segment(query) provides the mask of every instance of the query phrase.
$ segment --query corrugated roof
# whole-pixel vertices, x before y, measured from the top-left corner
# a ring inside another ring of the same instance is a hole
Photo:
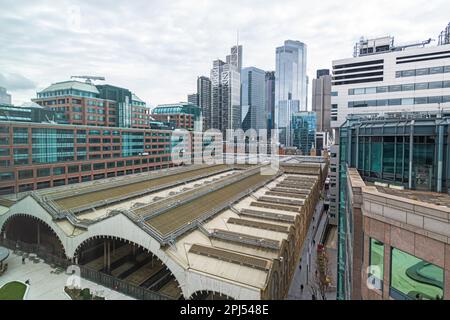
[[[77,90],[99,94],[99,92],[97,88],[93,85],[82,82],[76,81],[64,81],[66,82],[61,82],[55,83],[40,92],[40,93],[57,91],[59,90],[63,90],[72,89]]]

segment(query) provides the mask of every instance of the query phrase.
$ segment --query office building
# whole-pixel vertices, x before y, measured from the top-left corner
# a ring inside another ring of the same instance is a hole
[[[293,146],[297,148],[301,151],[303,155],[310,155],[311,150],[316,148],[315,144],[316,134],[316,114],[313,112],[300,112],[292,114],[291,122],[292,130]]]
[[[146,103],[134,94],[132,94],[131,111],[132,112],[131,117],[131,127],[133,128],[137,128],[146,129],[150,128],[150,109],[151,108],[147,107]]]
[[[212,94],[211,101],[211,128],[220,130],[225,137],[227,129],[235,130],[241,128],[241,89],[240,70],[242,63],[242,46],[236,47],[236,46],[231,49],[231,55],[227,55],[227,62],[220,60],[214,60],[211,72],[211,90]]]
[[[354,57],[333,62],[331,126],[335,131],[335,141],[340,151],[331,161],[338,162],[336,168],[331,168],[330,178],[334,175],[338,175],[336,185],[330,187],[330,214],[335,215],[338,221],[339,242],[338,299],[357,298],[362,296],[360,280],[355,274],[361,269],[362,251],[354,248],[346,233],[349,218],[345,216],[347,197],[344,191],[347,185],[346,172],[346,159],[360,170],[359,175],[368,183],[386,183],[397,188],[405,188],[419,192],[447,192],[445,164],[434,159],[443,159],[440,153],[443,149],[441,142],[442,134],[436,135],[441,129],[442,120],[450,113],[450,58],[448,54],[450,47],[445,41],[445,30],[441,35],[439,45],[434,47],[427,46],[432,39],[406,45],[396,45],[393,36],[367,40],[362,38],[355,46]],[[347,129],[339,127],[345,123],[346,128],[351,122],[361,119],[378,119],[373,129],[363,128],[355,127],[352,134],[347,137]],[[434,128],[429,130],[429,137],[421,136],[426,130],[426,124]],[[343,145],[343,133],[349,140]],[[353,270],[349,267],[355,263],[358,268]],[[384,292],[382,296],[387,297],[389,293]],[[372,132],[372,136],[368,137],[368,132]],[[429,123],[420,120],[428,119]]]
[[[348,120],[340,129],[340,144],[339,189],[340,197],[338,213],[339,224],[338,267],[338,299],[351,299],[450,299],[450,244],[450,180],[447,138],[448,139],[450,112],[434,118],[404,113],[403,118],[393,119],[360,117]]]
[[[266,83],[265,100],[267,120],[267,127],[269,136],[271,137],[271,131],[274,127],[275,102],[275,72],[273,71],[269,71],[267,72],[266,73]]]
[[[53,110],[56,114],[55,118],[57,123],[65,124],[130,128],[149,128],[149,116],[150,112],[145,103],[130,91],[126,89],[108,85],[98,85],[96,86],[89,82],[69,81],[65,81],[56,83],[37,93],[37,98],[31,100],[45,108]]]
[[[316,79],[319,79],[320,77],[330,75],[330,70],[328,69],[318,69],[316,72]]]
[[[198,101],[197,105],[201,108],[203,120],[203,128],[205,131],[212,128],[211,103],[211,80],[207,77],[201,76],[197,78],[197,89]]]
[[[190,131],[201,132],[203,131],[202,124],[201,108],[195,104],[187,103],[177,103],[173,104],[169,104],[159,105],[152,110],[152,118],[158,121],[170,123],[177,129],[186,129]]]
[[[313,79],[312,86],[312,111],[317,113],[317,131],[322,132],[331,132],[331,77],[328,69],[317,70],[317,78]]]
[[[11,95],[7,93],[7,90],[5,88],[1,87],[0,88],[0,104],[2,104],[11,105],[12,103]]]
[[[189,94],[187,97],[187,101],[188,103],[193,104],[198,106],[199,104],[199,94],[197,93],[193,93],[195,94]]]
[[[307,48],[304,43],[298,41],[286,40],[283,46],[276,48],[275,95],[275,128],[279,130],[280,140],[281,145],[289,146],[293,145],[290,121],[293,113],[307,110],[307,77],[306,72]]]
[[[428,41],[419,44],[404,46],[396,46],[392,37],[370,40],[361,40],[355,47],[355,56],[352,58],[333,61],[332,98],[332,112],[331,127],[337,128],[345,122],[348,115],[394,116],[403,112],[427,111],[436,112],[439,108],[446,109],[450,108],[450,57],[448,53],[450,49],[450,45],[446,44],[432,47],[425,47]]]
[[[134,129],[92,126],[55,124],[45,123],[29,123],[9,121],[0,123],[0,194],[8,194],[88,181],[164,168],[171,166],[171,131]]]
[[[260,129],[267,129],[267,114],[265,108],[266,75],[265,71],[254,67],[250,67],[246,68],[243,68],[241,74],[242,116],[242,129],[246,131],[253,128],[258,134]]]
[[[8,104],[0,104],[0,121],[7,121],[30,122],[48,122],[56,120],[56,115],[54,111],[50,109],[41,106],[35,103],[31,102],[27,102],[19,106],[15,106]]]

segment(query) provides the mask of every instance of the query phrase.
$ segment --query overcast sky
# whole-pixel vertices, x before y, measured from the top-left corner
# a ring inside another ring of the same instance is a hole
[[[158,104],[185,101],[186,95],[196,91],[196,78],[200,75],[209,75],[213,59],[219,58],[224,59],[232,45],[236,44],[236,34],[239,29],[240,41],[244,48],[243,65],[259,67],[265,70],[273,70],[275,63],[275,48],[283,44],[286,39],[298,40],[308,44],[308,75],[313,78],[317,68],[330,68],[332,60],[351,57],[354,43],[363,35],[368,37],[388,35],[396,36],[396,43],[436,38],[450,20],[450,5],[448,0],[381,0],[377,1],[345,0],[322,0],[318,1],[288,0],[255,0],[251,1],[235,0],[136,0],[44,1],[0,0],[0,86],[5,86],[13,96],[13,102],[18,105],[35,97],[36,92],[55,82],[69,80],[71,75],[100,75],[106,77],[106,83],[128,88],[152,106]]]

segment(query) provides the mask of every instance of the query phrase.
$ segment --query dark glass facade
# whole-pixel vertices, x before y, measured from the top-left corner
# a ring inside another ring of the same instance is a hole
[[[338,224],[338,254],[337,299],[349,299],[351,288],[351,279],[352,247],[351,238],[352,230],[347,230],[353,226],[351,208],[348,208],[349,185],[347,181],[347,167],[356,168],[365,182],[381,182],[414,190],[449,193],[450,185],[450,152],[449,148],[450,128],[450,116],[434,117],[421,117],[417,115],[413,117],[393,119],[379,119],[373,120],[353,118],[348,120],[339,130],[339,146],[340,150],[339,169],[339,201]],[[411,292],[396,288],[391,285],[392,294],[397,298],[411,298]],[[377,261],[381,249],[374,246],[382,244],[374,241],[371,245],[371,254],[370,258]],[[434,291],[435,296],[441,293]],[[379,263],[374,264],[380,267]],[[391,279],[395,278],[392,274]]]

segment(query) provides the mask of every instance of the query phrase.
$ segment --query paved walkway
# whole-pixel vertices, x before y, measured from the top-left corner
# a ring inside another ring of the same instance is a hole
[[[65,294],[63,289],[66,284],[69,277],[63,272],[59,274],[51,273],[53,269],[48,264],[41,262],[35,263],[26,258],[26,263],[22,265],[22,257],[12,253],[4,263],[8,263],[8,269],[4,275],[0,276],[0,287],[11,281],[18,280],[23,282],[30,280],[30,288],[28,293],[27,300],[70,300]],[[107,288],[84,279],[80,279],[82,288],[90,288],[92,292],[104,297],[108,300],[133,300],[133,298]]]
[[[311,284],[314,283],[316,259],[316,247],[320,242],[320,238],[326,226],[326,212],[323,211],[323,201],[321,200],[317,205],[308,233],[303,249],[301,257],[301,270],[298,262],[296,270],[287,299],[290,300],[311,300],[312,298]],[[329,257],[330,267],[332,274],[332,286],[336,286],[336,277],[335,277],[337,265],[337,251],[331,247],[326,249]],[[326,293],[327,300],[336,300],[336,291],[334,290]],[[310,247],[310,253],[309,266],[308,264],[308,244]],[[300,287],[302,283],[304,287],[303,292]],[[315,241],[315,245],[314,247],[313,241]]]

